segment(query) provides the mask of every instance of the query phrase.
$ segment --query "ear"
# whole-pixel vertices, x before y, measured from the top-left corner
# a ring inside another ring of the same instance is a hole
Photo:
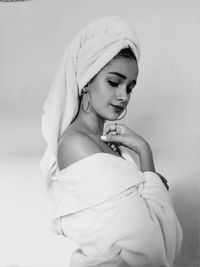
[[[86,93],[89,91],[90,86],[90,82],[88,82],[84,87],[82,90],[85,94]]]
[[[88,92],[88,88],[85,86],[82,90],[83,93],[87,93]]]

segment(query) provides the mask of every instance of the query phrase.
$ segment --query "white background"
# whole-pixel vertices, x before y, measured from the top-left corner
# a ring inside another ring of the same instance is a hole
[[[49,267],[67,267],[71,253],[76,246],[65,238],[56,235],[49,229],[50,215],[50,206],[45,192],[44,181],[40,173],[39,162],[46,145],[41,135],[40,127],[41,121],[42,106],[49,90],[54,74],[58,67],[66,47],[69,42],[82,27],[95,19],[109,15],[120,15],[133,25],[139,36],[142,48],[139,79],[124,121],[131,128],[143,136],[150,142],[154,155],[155,164],[158,172],[162,173],[168,180],[176,212],[182,226],[184,235],[182,250],[176,262],[176,266],[185,267],[199,266],[199,203],[198,194],[199,186],[200,130],[199,117],[200,83],[199,79],[200,65],[200,0],[127,0],[120,1],[112,0],[72,0],[31,0],[26,2],[4,3],[0,1],[0,266]]]

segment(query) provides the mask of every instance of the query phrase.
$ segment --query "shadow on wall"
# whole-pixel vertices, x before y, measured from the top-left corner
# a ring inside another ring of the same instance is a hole
[[[182,248],[178,257],[175,263],[175,267],[196,267],[200,266],[199,257],[200,246],[199,243],[200,232],[199,231],[199,220],[200,216],[199,207],[199,201],[198,182],[197,177],[200,175],[197,173],[190,173],[186,174],[180,174],[177,180],[182,181],[176,188],[176,195],[173,196],[175,209],[181,225],[183,232],[183,239]]]

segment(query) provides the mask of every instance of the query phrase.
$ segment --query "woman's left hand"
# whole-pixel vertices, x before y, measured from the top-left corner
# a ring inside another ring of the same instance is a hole
[[[129,148],[133,150],[137,153],[140,154],[145,147],[149,145],[148,144],[145,140],[144,138],[134,132],[125,125],[124,124],[112,123],[111,123],[106,125],[103,131],[103,137],[101,137],[102,140],[106,142],[112,142],[118,144],[116,145],[121,145]]]

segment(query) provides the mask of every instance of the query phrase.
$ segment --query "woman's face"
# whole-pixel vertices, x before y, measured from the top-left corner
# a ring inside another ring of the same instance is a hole
[[[112,60],[100,71],[91,83],[90,86],[89,92],[91,100],[90,103],[90,107],[93,111],[106,120],[116,120],[128,105],[131,95],[132,90],[136,84],[138,73],[138,65],[136,60],[127,58],[120,57]]]

